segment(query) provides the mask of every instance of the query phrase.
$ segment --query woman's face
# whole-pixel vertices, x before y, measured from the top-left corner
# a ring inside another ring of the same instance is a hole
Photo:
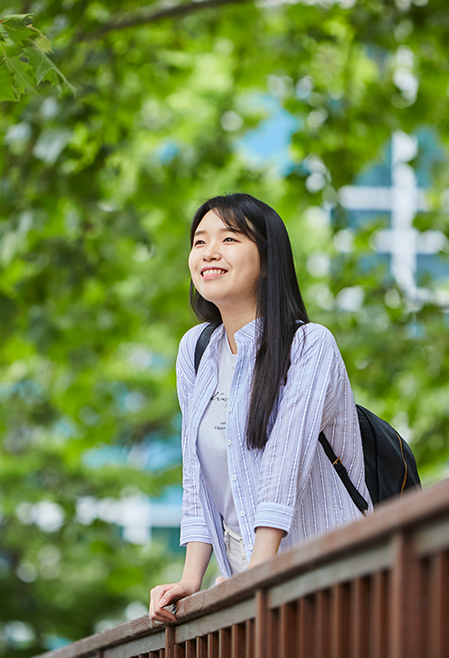
[[[210,210],[203,218],[196,229],[189,258],[189,267],[193,283],[195,287],[202,297],[216,305],[222,313],[231,310],[249,313],[248,310],[256,310],[257,290],[260,272],[260,260],[257,245],[244,234],[235,232],[226,226],[214,210]]]

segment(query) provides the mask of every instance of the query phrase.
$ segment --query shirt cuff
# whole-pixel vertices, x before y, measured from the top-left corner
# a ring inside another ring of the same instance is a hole
[[[259,527],[270,527],[284,530],[285,534],[289,534],[295,513],[295,509],[289,506],[273,503],[260,503],[257,508],[254,525],[254,531]]]
[[[184,547],[187,543],[195,541],[212,544],[208,530],[205,521],[203,517],[189,517],[182,520],[180,534],[180,545]]]

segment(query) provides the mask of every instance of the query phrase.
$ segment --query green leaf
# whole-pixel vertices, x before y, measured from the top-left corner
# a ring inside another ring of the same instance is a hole
[[[34,47],[30,47],[24,49],[22,54],[29,59],[29,65],[32,67],[36,80],[37,85],[52,72],[56,73],[61,82],[75,95],[77,90],[69,82],[62,73],[47,55],[40,48]]]
[[[3,17],[0,21],[0,23],[3,23],[11,20],[12,19],[18,19],[23,21],[24,19],[29,18],[34,14],[29,13],[25,13],[23,14],[17,14],[7,15]]]
[[[6,67],[2,62],[0,65],[0,101],[15,101],[17,100],[16,96],[14,92],[13,79],[13,75]]]
[[[44,35],[43,34],[37,38],[34,43],[39,49],[46,53],[51,52],[52,52],[51,43],[49,39]]]
[[[31,29],[23,24],[23,19],[29,17],[31,14],[17,14],[8,16],[2,19],[1,23],[9,38],[17,45],[21,45],[30,38],[33,34]]]
[[[56,69],[56,67],[53,63],[42,51],[31,47],[23,49],[22,55],[28,58],[29,64],[32,68],[36,79],[36,83],[39,84],[45,77],[49,71]]]
[[[33,80],[29,73],[28,64],[20,60],[18,56],[4,59],[4,63],[13,75],[14,81],[17,88],[16,93],[18,97],[27,90],[35,93],[33,87]]]

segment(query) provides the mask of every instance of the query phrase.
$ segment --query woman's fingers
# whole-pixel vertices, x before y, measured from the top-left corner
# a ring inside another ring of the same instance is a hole
[[[150,617],[153,621],[157,621],[163,623],[172,622],[176,620],[175,616],[169,611],[163,608],[173,600],[176,600],[176,592],[172,592],[177,586],[173,584],[168,585],[163,585],[155,587],[151,592],[150,608],[149,611]]]
[[[151,591],[150,612],[150,618],[156,621],[163,622],[172,622],[176,620],[175,616],[166,607],[187,596],[188,596],[196,591],[194,587],[187,582],[180,581],[179,583],[158,586]]]

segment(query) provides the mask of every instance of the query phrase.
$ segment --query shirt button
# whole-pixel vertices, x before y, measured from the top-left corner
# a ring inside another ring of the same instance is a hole
[[[252,546],[251,544],[247,546],[248,550],[252,551],[253,549],[253,544]]]
[[[227,443],[228,446],[231,446],[232,445],[230,439]]]
[[[244,512],[243,509],[240,513],[240,516],[244,517],[245,516],[246,516],[245,510]]]
[[[233,408],[232,405],[228,407],[228,413],[231,413]]]
[[[237,479],[237,475],[235,474],[234,473],[231,477],[232,480],[236,481]]]

